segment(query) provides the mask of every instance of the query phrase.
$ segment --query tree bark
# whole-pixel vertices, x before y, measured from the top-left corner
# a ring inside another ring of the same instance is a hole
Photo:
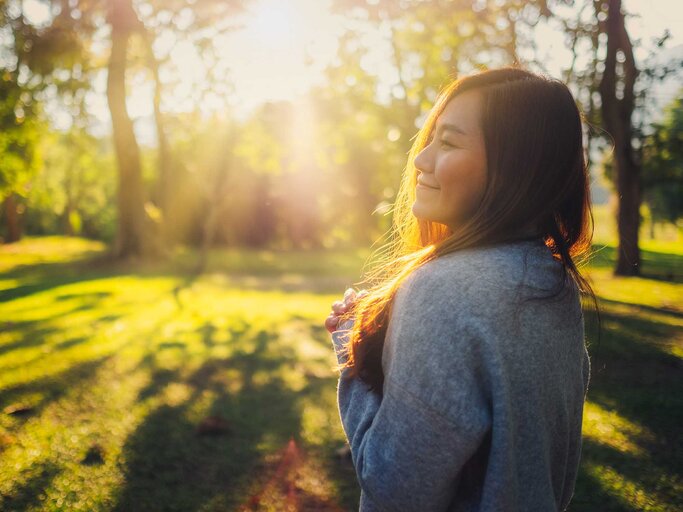
[[[111,114],[114,143],[119,171],[119,178],[117,200],[119,215],[114,255],[119,258],[153,255],[156,251],[156,241],[146,212],[140,160],[140,150],[133,129],[133,124],[126,109],[126,55],[131,34],[138,28],[139,24],[131,0],[111,0],[109,18],[112,30],[111,37],[111,52],[107,80],[107,99]]]
[[[64,234],[67,236],[74,236],[75,232],[72,222],[72,213],[74,209],[74,195],[73,190],[75,159],[73,153],[67,165],[66,174],[64,185],[66,200],[66,202],[63,214],[63,224]]]
[[[640,219],[639,211],[641,202],[640,165],[636,160],[632,142],[632,117],[635,101],[634,86],[638,71],[636,67],[631,43],[625,27],[624,18],[621,8],[621,0],[609,0],[606,24],[607,42],[607,53],[605,61],[605,67],[599,88],[603,121],[607,130],[614,138],[614,158],[618,203],[617,221],[619,242],[618,259],[614,274],[631,276],[640,274],[640,256],[638,238]],[[623,64],[618,62],[617,55],[620,50],[623,54]],[[621,76],[617,76],[618,65],[624,70]]]
[[[111,39],[112,45],[108,68],[107,97],[112,120],[113,136],[119,174],[117,198],[118,214],[117,236],[113,256],[120,258],[154,255],[157,241],[146,212],[141,169],[140,152],[133,128],[133,124],[127,112],[126,102],[125,76],[127,64],[127,49],[130,36],[137,29],[139,22],[133,8],[131,0],[110,0],[110,21],[112,30]]]
[[[21,230],[19,220],[19,215],[17,209],[16,197],[14,192],[10,192],[3,203],[6,225],[6,236],[3,243],[11,243],[19,241],[21,238]]]
[[[161,102],[163,85],[159,75],[160,64],[153,52],[153,33],[145,27],[141,27],[147,51],[147,63],[153,77],[154,87],[153,105],[154,109],[154,117],[157,135],[158,153],[158,174],[155,195],[156,203],[162,213],[162,222],[161,229],[163,242],[170,245],[174,240],[172,229],[169,221],[171,214],[172,170],[173,161],[163,113],[161,109]]]

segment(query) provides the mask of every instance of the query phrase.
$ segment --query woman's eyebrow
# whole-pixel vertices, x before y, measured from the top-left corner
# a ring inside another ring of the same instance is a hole
[[[450,123],[445,123],[441,125],[440,125],[437,130],[441,132],[446,131],[450,131],[458,133],[464,135],[468,135],[466,131],[457,125]]]

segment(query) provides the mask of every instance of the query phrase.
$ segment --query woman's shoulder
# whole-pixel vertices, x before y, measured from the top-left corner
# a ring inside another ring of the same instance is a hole
[[[404,287],[415,292],[421,290],[434,296],[438,295],[464,297],[471,295],[493,300],[497,297],[503,298],[519,292],[522,285],[544,288],[552,288],[552,284],[561,276],[562,264],[555,259],[541,239],[528,241],[512,242],[482,247],[470,248],[454,252],[432,260],[415,270],[406,280]]]
[[[537,322],[555,322],[560,317],[565,318],[568,306],[578,307],[577,293],[557,295],[563,297],[560,304],[547,303],[549,307],[540,307],[539,303],[526,299],[550,296],[564,277],[562,263],[556,260],[548,248],[541,242],[518,242],[464,250],[437,258],[416,269],[402,284],[395,298],[391,322],[395,323],[398,335],[404,334],[406,329],[418,328],[421,338],[430,338],[434,343],[425,344],[445,351],[448,346],[460,351],[461,345],[453,341],[454,332],[460,335],[466,330],[473,336],[478,336],[487,344],[506,344],[511,332],[519,332],[521,316],[531,314]]]

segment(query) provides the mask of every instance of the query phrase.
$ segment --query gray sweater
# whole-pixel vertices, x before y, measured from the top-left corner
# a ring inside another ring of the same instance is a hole
[[[582,410],[589,382],[590,362],[584,342],[584,326],[578,291],[570,278],[562,294],[554,299],[526,300],[549,294],[561,280],[561,266],[540,239],[460,251],[429,262],[412,273],[397,292],[381,359],[385,377],[382,395],[370,391],[361,380],[340,375],[337,392],[340,417],[348,441],[361,490],[360,511],[564,511],[572,497],[581,453]],[[341,347],[352,324],[346,323],[331,335],[339,362],[346,360]]]

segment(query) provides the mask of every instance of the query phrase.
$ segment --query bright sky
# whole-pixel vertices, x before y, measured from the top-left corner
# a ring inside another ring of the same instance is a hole
[[[338,38],[345,30],[345,19],[330,12],[330,0],[255,0],[250,3],[248,12],[236,21],[243,27],[217,40],[218,60],[209,64],[212,73],[225,78],[225,87],[199,101],[198,92],[209,70],[191,42],[178,42],[166,36],[157,41],[155,51],[162,55],[170,52],[171,60],[180,73],[180,78],[162,107],[169,112],[191,111],[199,104],[201,110],[207,112],[224,109],[227,103],[238,115],[245,115],[261,103],[277,100],[295,100],[323,79],[323,70],[335,59]],[[683,0],[624,0],[626,11],[635,15],[628,21],[631,38],[642,39],[646,47],[652,47],[650,41],[668,29],[673,34],[667,46],[672,47],[683,44]],[[136,120],[136,128],[144,143],[153,142],[152,117],[152,87],[146,77],[131,77],[132,93],[129,99],[129,112]],[[560,30],[551,25],[538,27],[536,38],[545,53],[544,61],[550,74],[559,75],[559,70],[571,58]],[[381,32],[366,27],[366,38],[374,50],[363,65],[379,74],[388,91],[397,78],[390,65],[390,48]],[[105,130],[109,123],[105,91],[106,78],[103,74],[96,82],[94,91],[89,98],[89,108]],[[49,20],[49,12],[41,0],[24,0],[25,13],[34,21]],[[667,96],[676,92],[674,88],[662,94]],[[54,115],[60,117],[57,108]]]

